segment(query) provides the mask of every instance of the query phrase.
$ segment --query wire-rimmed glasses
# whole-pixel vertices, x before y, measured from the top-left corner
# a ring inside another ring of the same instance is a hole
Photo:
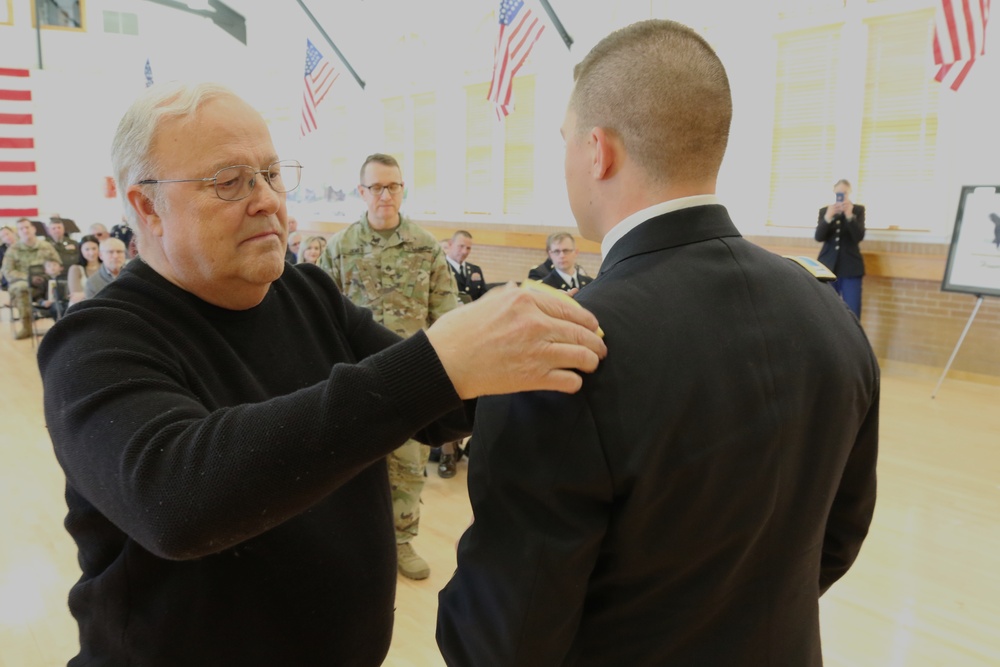
[[[270,164],[264,169],[257,169],[249,165],[235,165],[222,168],[211,177],[192,179],[145,179],[138,182],[139,185],[185,182],[213,182],[217,196],[226,201],[239,201],[249,196],[254,189],[257,175],[261,174],[275,192],[288,193],[297,188],[300,182],[302,165],[297,160],[281,160]]]

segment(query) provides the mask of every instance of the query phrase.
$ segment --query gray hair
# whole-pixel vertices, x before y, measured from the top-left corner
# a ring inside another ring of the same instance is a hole
[[[137,217],[128,200],[127,191],[129,186],[141,180],[155,177],[158,166],[155,157],[151,155],[153,141],[162,121],[192,115],[205,101],[222,96],[239,97],[227,87],[211,82],[192,84],[177,82],[169,82],[151,86],[133,102],[120,121],[112,143],[111,155],[113,171],[129,226],[138,234],[141,226],[137,224]],[[157,204],[163,202],[155,191],[150,198]]]

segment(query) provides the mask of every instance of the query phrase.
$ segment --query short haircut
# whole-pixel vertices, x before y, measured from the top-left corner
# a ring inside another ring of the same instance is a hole
[[[548,235],[546,242],[546,252],[550,251],[553,245],[563,240],[569,240],[573,245],[575,250],[575,239],[571,234],[564,232],[558,232]]]
[[[370,155],[366,158],[361,166],[359,174],[359,183],[363,184],[366,166],[373,162],[381,164],[390,167],[395,167],[401,171],[398,161],[391,155],[380,153],[375,153]]]
[[[458,230],[452,235],[451,240],[453,241],[459,237],[467,238],[471,240],[473,239],[472,235],[468,231],[462,230]]]
[[[151,86],[133,102],[119,122],[112,144],[112,167],[129,225],[133,230],[139,230],[136,213],[129,203],[127,191],[129,186],[141,180],[156,178],[159,164],[151,153],[156,134],[164,121],[193,115],[203,103],[214,98],[226,96],[237,97],[234,92],[222,85],[213,83],[190,84],[179,82],[170,82]],[[146,192],[155,205],[163,202],[154,186],[147,186]]]
[[[576,131],[583,134],[599,126],[620,138],[629,157],[654,181],[694,181],[717,176],[727,145],[732,113],[732,99],[727,75],[719,58],[707,41],[690,28],[674,21],[654,19],[638,22],[613,32],[598,43],[574,69],[575,84],[568,107],[576,114]]]

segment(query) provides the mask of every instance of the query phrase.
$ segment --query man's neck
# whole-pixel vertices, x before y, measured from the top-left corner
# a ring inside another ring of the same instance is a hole
[[[565,278],[575,278],[577,273],[575,264],[567,269],[562,269],[556,266],[556,271]]]
[[[369,225],[374,231],[382,233],[390,233],[396,230],[400,225],[402,221],[402,215],[398,214],[394,222],[374,220],[366,214],[366,219]]]

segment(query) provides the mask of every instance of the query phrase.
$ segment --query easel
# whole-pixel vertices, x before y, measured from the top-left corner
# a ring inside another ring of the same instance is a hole
[[[935,398],[937,392],[944,380],[974,320],[983,301],[983,296],[977,294],[977,301],[970,317],[952,353],[940,378],[931,395],[931,399]]]

